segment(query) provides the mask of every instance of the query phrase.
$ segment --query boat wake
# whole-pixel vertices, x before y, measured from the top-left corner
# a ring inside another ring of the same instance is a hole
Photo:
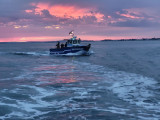
[[[34,52],[30,51],[32,52],[0,52],[0,55],[5,55],[9,54],[13,55],[26,56],[50,56],[50,55],[49,51],[42,51]],[[61,54],[58,55],[58,54],[55,56],[78,56],[82,55],[81,51],[76,53]],[[95,52],[92,51],[88,51],[87,53],[83,54],[83,56],[89,56]]]
[[[3,116],[0,117],[0,119],[14,118],[17,119],[23,116],[24,119],[48,119],[48,116],[64,119],[64,114],[69,116],[65,119],[76,119],[75,116],[79,116],[79,118],[87,119],[87,115],[91,119],[98,116],[105,118],[107,117],[104,115],[113,114],[117,114],[114,116],[122,116],[127,115],[127,118],[146,119],[156,119],[160,118],[159,112],[160,110],[160,105],[159,101],[156,97],[159,93],[157,83],[154,79],[131,73],[121,71],[117,71],[97,65],[75,61],[70,62],[63,59],[63,61],[58,61],[54,64],[40,65],[29,69],[25,71],[20,75],[12,79],[12,86],[15,82],[17,87],[10,89],[3,89],[0,93],[1,96],[0,101],[0,107],[6,109],[7,109]],[[131,111],[133,106],[136,111]],[[95,115],[89,113],[96,112]],[[83,114],[80,112],[83,111]],[[7,108],[11,108],[10,110]]]
[[[12,52],[9,54],[18,55],[23,55],[36,56],[49,56],[49,52],[47,51],[43,51],[45,52],[13,52],[12,54]]]
[[[58,56],[89,56],[95,52],[91,51],[90,51],[83,53],[83,51],[79,51],[79,52],[74,53],[60,54],[55,55]]]

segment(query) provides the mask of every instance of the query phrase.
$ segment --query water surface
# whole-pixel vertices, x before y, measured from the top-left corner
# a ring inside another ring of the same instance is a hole
[[[19,119],[26,119],[30,120],[35,119],[47,119],[56,120],[60,119],[67,120],[111,120],[120,119],[133,120],[137,119],[144,120],[152,120],[150,119],[158,120],[160,117],[160,89],[159,85],[160,77],[159,71],[160,57],[160,41],[110,41],[106,42],[91,42],[92,46],[92,56],[68,57],[64,57],[50,56],[48,50],[56,44],[54,43],[0,43],[0,111],[0,119],[12,120]]]

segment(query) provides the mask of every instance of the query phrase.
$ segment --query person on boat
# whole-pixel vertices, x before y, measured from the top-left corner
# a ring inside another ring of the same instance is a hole
[[[62,42],[61,47],[62,48],[64,48],[64,44]]]
[[[58,50],[59,48],[60,50],[60,43],[59,41],[56,45]]]
[[[67,41],[65,44],[65,47],[67,47]]]

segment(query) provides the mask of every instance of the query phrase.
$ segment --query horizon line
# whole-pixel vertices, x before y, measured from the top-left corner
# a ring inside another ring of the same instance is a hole
[[[136,39],[138,38],[123,39],[124,38],[120,39],[110,39],[96,40],[80,40],[83,42],[88,42],[86,41],[93,42],[106,41],[137,41],[144,40],[142,41],[147,40],[160,40],[160,38],[158,37],[154,37],[150,38],[140,38]],[[0,43],[21,43],[34,42],[55,42],[62,41],[66,41],[65,38],[64,40],[60,40],[46,41],[9,41],[3,42],[5,41],[0,41]]]

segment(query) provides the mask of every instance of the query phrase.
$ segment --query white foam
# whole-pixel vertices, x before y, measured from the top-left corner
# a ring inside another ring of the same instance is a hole
[[[154,92],[150,89],[154,88],[157,83],[154,79],[146,77],[132,73],[130,73],[119,71],[112,70],[98,65],[93,65],[89,63],[85,63],[74,61],[68,64],[69,63],[65,61],[62,68],[57,65],[46,65],[34,67],[32,71],[26,71],[20,76],[13,78],[16,79],[34,79],[35,85],[44,85],[42,84],[52,82],[50,81],[43,81],[39,78],[46,77],[47,80],[53,77],[58,80],[59,74],[61,75],[68,72],[72,70],[73,74],[78,73],[74,77],[77,81],[84,80],[89,81],[84,77],[88,75],[95,77],[90,86],[85,88],[85,84],[78,87],[62,87],[54,89],[52,88],[46,88],[38,87],[34,85],[18,85],[18,86],[30,89],[34,89],[38,93],[35,95],[29,94],[31,99],[36,102],[34,103],[23,100],[17,100],[17,104],[11,105],[9,106],[15,107],[22,110],[22,109],[27,113],[32,113],[31,117],[41,115],[46,113],[36,109],[39,108],[56,108],[58,112],[62,112],[77,110],[82,109],[91,109],[87,106],[83,108],[79,105],[91,103],[95,104],[92,109],[103,111],[107,111],[118,114],[127,114],[128,110],[121,107],[117,107],[113,106],[112,107],[104,108],[101,106],[96,105],[96,102],[76,102],[72,99],[85,99],[90,98],[94,100],[103,97],[99,95],[95,95],[91,96],[90,92],[98,89],[102,89],[109,90],[115,94],[119,98],[123,101],[130,103],[128,104],[133,104],[139,107],[145,108],[146,110],[159,112],[160,108],[160,103],[148,103],[144,101],[155,97]],[[71,91],[73,96],[64,99],[60,101],[55,100],[47,101],[43,100],[43,98],[51,96],[55,96],[60,91],[65,93],[67,91]],[[11,92],[15,93],[21,90],[19,89],[15,89]],[[26,113],[20,112],[17,116],[25,115]],[[139,118],[145,116],[146,115],[139,116]],[[30,117],[26,115],[26,119]],[[82,77],[80,73],[81,71],[83,76]],[[52,68],[47,69],[48,66]],[[51,73],[51,76],[47,75]],[[94,80],[98,78],[98,81]],[[8,92],[6,90],[2,92]],[[1,103],[2,104],[6,105],[7,104]],[[155,116],[156,118],[160,116]]]
[[[85,52],[87,51],[78,51],[80,52],[72,53],[62,54],[58,54],[55,56],[79,56],[84,55],[88,56],[94,53],[90,52],[92,51]]]
[[[12,54],[21,55],[27,55],[40,56],[49,56],[49,52],[47,51],[43,52],[16,52]]]
[[[57,105],[52,103],[54,102],[47,102],[42,100],[42,98],[49,96],[54,96],[55,92],[54,90],[50,91],[47,90],[39,87],[33,86],[21,85],[22,89],[23,87],[26,88],[30,88],[35,90],[39,93],[35,95],[30,94],[30,97],[34,102],[23,100],[19,100],[13,99],[6,97],[2,97],[9,100],[16,100],[17,103],[16,104],[0,103],[0,105],[4,105],[8,106],[13,107],[19,110],[18,112],[14,111],[10,114],[4,117],[5,118],[9,118],[14,116],[21,117],[23,116],[26,120],[27,119],[31,117],[40,115],[48,113],[49,112],[42,112],[37,109],[38,108],[46,108],[50,106],[55,105],[55,106]],[[16,88],[18,89],[15,89],[9,92],[11,93],[18,93],[20,90],[20,88]],[[10,91],[6,91],[8,92]]]
[[[15,107],[16,109],[17,105],[15,104],[4,103],[0,103],[0,105],[5,105],[11,107]]]
[[[125,113],[130,110],[127,109],[115,107],[108,107],[107,111],[118,114],[127,114]]]
[[[153,116],[154,117],[149,117],[147,116],[148,117],[139,116],[137,117],[141,120],[159,120],[159,116],[157,116],[157,118]],[[143,115],[145,116],[147,115]]]
[[[152,99],[151,100],[155,98],[156,95],[152,89],[155,88],[156,88],[157,81],[156,81],[152,78],[147,77],[140,75],[132,73],[129,73],[121,71],[117,71],[105,68],[102,66],[97,65],[93,65],[89,63],[85,63],[75,62],[73,63],[78,64],[82,67],[85,66],[85,70],[90,71],[91,71],[94,73],[96,73],[96,76],[101,76],[102,81],[101,87],[102,88],[104,88],[104,86],[102,86],[103,83],[107,83],[107,89],[111,90],[114,93],[121,99],[125,101],[129,102],[138,106],[143,107],[146,109],[154,111],[160,111],[160,105],[157,101],[157,103],[148,103],[143,101],[150,99]]]
[[[78,116],[70,117],[69,118],[69,119],[76,120],[88,120],[85,116],[79,115]]]
[[[155,97],[153,91],[152,91],[148,88],[154,88],[156,83],[157,83],[154,79],[145,77],[138,75],[129,73],[121,72],[121,74],[117,73],[119,74],[114,73],[114,76],[110,77],[110,79],[114,79],[114,81],[110,89],[111,90],[115,93],[122,99],[131,103],[135,104],[139,106],[147,107],[148,105],[150,106],[151,104],[155,107],[156,107],[155,105],[151,103],[144,103],[143,101],[149,98],[154,97]]]

